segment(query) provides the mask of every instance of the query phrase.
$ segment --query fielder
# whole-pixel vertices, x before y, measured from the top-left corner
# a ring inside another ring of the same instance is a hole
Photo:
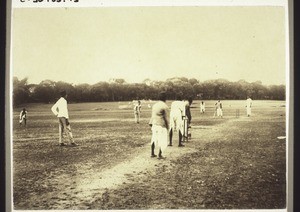
[[[172,145],[173,132],[177,132],[178,130],[179,138],[179,142],[178,146],[180,147],[182,147],[184,146],[182,143],[184,132],[184,118],[186,115],[186,103],[183,101],[182,101],[181,97],[178,97],[177,100],[172,102],[171,106],[170,119],[169,138],[169,146],[173,146]]]
[[[251,114],[252,100],[250,97],[247,97],[246,104],[246,112],[248,117],[250,117]]]
[[[204,113],[205,111],[205,103],[206,102],[202,101],[200,103],[200,113]]]
[[[141,103],[139,99],[137,103],[137,104],[134,105],[134,110],[135,122],[138,123],[139,123],[141,110]]]
[[[167,146],[168,141],[169,115],[169,109],[165,102],[166,100],[166,93],[163,92],[159,94],[159,101],[153,105],[152,110],[152,115],[149,124],[151,127],[152,132],[151,145],[151,157],[156,157],[154,150],[155,150],[155,146],[159,148],[158,159],[166,159],[163,155],[164,152]]]
[[[70,143],[70,145],[75,146],[79,145],[75,143],[73,137],[69,121],[68,122],[69,117],[68,113],[67,102],[66,97],[67,99],[67,95],[66,91],[62,91],[61,93],[60,91],[61,98],[53,105],[51,109],[55,116],[56,115],[58,117],[59,125],[59,145],[62,146],[66,146],[66,144],[62,142],[63,136],[65,133],[69,137]]]
[[[21,126],[24,121],[24,126],[26,126],[27,116],[27,112],[25,108],[22,108],[24,109],[20,112],[19,119],[19,125]]]
[[[215,104],[215,106],[216,112],[215,112],[218,118],[220,116],[222,119],[223,115],[222,104],[220,100],[218,100]]]

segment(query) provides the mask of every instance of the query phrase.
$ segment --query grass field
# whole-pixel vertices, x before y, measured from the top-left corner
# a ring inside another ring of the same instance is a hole
[[[151,109],[147,107],[150,102],[142,103],[141,124],[134,123],[133,111],[129,102],[68,104],[70,121],[75,141],[81,145],[77,147],[58,147],[58,122],[50,109],[52,105],[46,104],[30,104],[25,106],[28,111],[28,122],[26,127],[18,125],[18,116],[21,108],[15,108],[13,115],[13,200],[15,209],[206,209],[274,209],[286,207],[286,140],[277,138],[286,135],[285,101],[253,101],[252,117],[246,117],[245,101],[223,101],[223,118],[213,118],[213,105],[215,101],[206,101],[206,113],[200,114],[198,100],[192,104],[192,139],[185,143],[186,147],[180,148],[175,145],[167,148],[165,161],[150,157],[150,145],[151,131],[148,125]],[[174,145],[178,142],[174,135]]]

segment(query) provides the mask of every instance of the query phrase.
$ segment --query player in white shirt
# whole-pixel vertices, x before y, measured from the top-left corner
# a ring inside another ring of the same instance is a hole
[[[69,117],[68,113],[67,102],[66,97],[67,99],[67,95],[66,91],[63,91],[59,94],[61,94],[61,98],[53,105],[51,109],[55,116],[56,115],[58,117],[59,125],[59,145],[62,146],[66,146],[66,144],[62,141],[64,132],[69,138],[71,146],[75,146],[79,145],[75,143],[73,137],[70,124],[69,121]]]
[[[135,122],[138,123],[139,123],[141,110],[141,103],[139,99],[137,103],[137,104],[134,105],[134,110]]]
[[[221,102],[219,99],[215,104],[217,116],[219,117],[219,115],[222,119],[223,115],[223,111],[222,107],[223,107]]]
[[[167,147],[168,143],[168,139],[169,117],[169,109],[165,102],[166,100],[166,95],[163,91],[159,96],[159,101],[153,105],[152,110],[152,115],[149,124],[151,127],[152,132],[151,145],[151,157],[156,157],[155,152],[154,154],[155,147],[159,147],[158,159],[164,159],[165,157],[163,156],[164,152]]]
[[[20,113],[19,117],[19,121],[20,127],[24,121],[24,126],[26,126],[27,116],[27,112],[25,108],[24,107]]]
[[[182,100],[180,96],[176,99],[178,100],[173,101],[171,105],[170,118],[169,138],[169,146],[172,146],[172,143],[173,133],[178,131],[179,137],[178,136],[179,142],[178,146],[180,147],[182,147],[184,146],[182,143],[183,138],[184,128],[183,118],[185,117],[186,109],[186,103],[183,101]]]
[[[200,113],[204,113],[205,111],[205,103],[206,102],[202,101],[200,103]]]
[[[247,97],[246,104],[246,109],[247,115],[249,118],[251,114],[252,100],[250,97]]]

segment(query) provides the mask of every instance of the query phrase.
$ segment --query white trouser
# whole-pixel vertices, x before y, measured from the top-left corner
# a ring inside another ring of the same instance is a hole
[[[247,107],[247,115],[250,116],[251,114],[251,107]]]
[[[200,108],[200,112],[202,113],[205,112],[205,109],[202,105]]]
[[[135,112],[134,114],[135,118],[135,122],[138,123],[140,119],[140,113],[139,112]]]
[[[20,124],[24,121],[26,120],[26,115],[22,115],[21,119],[19,121]]]
[[[222,110],[223,109],[219,108],[217,110],[217,116],[223,116]]]
[[[170,115],[170,128],[169,130],[177,131],[178,130],[183,134],[184,129],[183,128],[183,121],[181,111],[178,109],[174,110],[171,110]]]
[[[152,129],[151,127],[152,133],[151,144],[151,146],[153,142],[156,148],[157,147],[161,149],[161,150],[163,154],[166,148],[167,148],[168,142],[168,132],[167,128],[160,126],[156,125],[152,125]]]

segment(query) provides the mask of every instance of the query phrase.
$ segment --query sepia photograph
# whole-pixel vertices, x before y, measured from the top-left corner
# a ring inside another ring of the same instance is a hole
[[[37,210],[195,210],[241,210],[288,211],[289,187],[288,149],[292,142],[289,138],[289,88],[290,74],[288,1],[160,1],[128,1],[121,2],[94,0],[89,1],[80,0],[12,0],[10,27],[10,121],[11,136],[10,143],[11,208],[16,211]]]

